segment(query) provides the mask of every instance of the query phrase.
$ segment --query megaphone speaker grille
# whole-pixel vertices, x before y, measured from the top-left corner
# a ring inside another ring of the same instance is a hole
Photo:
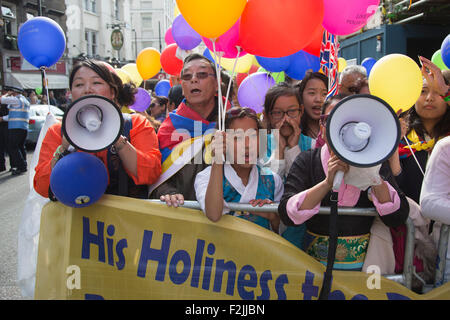
[[[123,125],[123,118],[119,107],[112,101],[104,97],[95,95],[87,95],[75,101],[70,105],[63,118],[62,125],[63,133],[71,145],[78,149],[88,152],[97,152],[106,149],[116,142],[122,133]]]
[[[398,118],[391,107],[383,100],[377,97],[365,94],[349,96],[338,102],[328,117],[326,130],[327,140],[330,147],[333,151],[340,159],[353,166],[360,167],[371,167],[380,164],[389,158],[397,149],[400,138],[400,127]]]

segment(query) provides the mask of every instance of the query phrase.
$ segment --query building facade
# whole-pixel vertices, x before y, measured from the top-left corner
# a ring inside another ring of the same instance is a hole
[[[176,6],[175,0],[132,0],[132,7],[131,11],[133,28],[135,32],[136,37],[134,41],[136,56],[143,48],[152,47],[161,52],[166,47],[164,39],[166,30],[171,26],[174,18],[174,14]]]
[[[42,87],[42,79],[40,71],[29,63],[22,57],[18,48],[18,44],[17,37],[20,26],[28,20],[39,15],[41,10],[43,16],[49,17],[58,23],[62,28],[65,33],[66,29],[65,5],[63,1],[51,0],[41,1],[41,8],[38,7],[38,1],[10,0],[0,0],[1,12],[0,27],[0,40],[2,44],[0,48],[0,72],[0,85],[13,84],[19,84],[25,89],[35,90],[37,88]],[[68,80],[67,76],[68,64],[67,52],[61,59],[53,66],[47,70],[48,80],[48,87],[51,89],[64,89],[68,87]]]
[[[139,52],[144,48],[149,46],[161,50],[165,47],[164,38],[165,31],[172,24],[175,0],[155,0],[151,1],[129,0],[66,0],[68,56],[75,60],[85,57],[95,58],[106,61],[116,67],[120,67],[129,62],[134,62]]]

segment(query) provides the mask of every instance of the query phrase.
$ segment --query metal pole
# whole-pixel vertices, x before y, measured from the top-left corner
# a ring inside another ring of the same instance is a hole
[[[239,203],[227,203],[227,207],[232,211],[261,212],[278,212],[278,203],[266,204],[261,207],[254,207],[249,204]],[[341,215],[348,215],[359,216],[363,215],[370,216],[375,216],[378,214],[374,208],[359,208],[343,207],[339,207],[338,214]],[[179,207],[182,207],[192,209],[201,210],[200,204],[196,201],[184,201],[184,204]],[[319,214],[330,214],[330,207],[320,207]],[[166,203],[157,199],[148,199],[145,201],[149,201],[155,203],[164,204]]]
[[[43,15],[42,10],[41,0],[37,0],[38,14],[40,16],[42,16]]]
[[[422,13],[415,15],[399,21],[395,22],[395,24],[400,24],[408,22],[422,17],[426,14],[423,13]]]
[[[161,23],[162,22],[158,21],[159,29],[159,46],[160,52],[162,52],[162,48],[161,35]]]
[[[408,217],[407,222],[406,220],[407,232],[406,241],[405,245],[404,268],[403,273],[405,281],[404,285],[410,290],[412,286],[412,278],[414,270],[413,262],[414,254],[415,227],[412,220]]]
[[[46,93],[47,97],[48,104],[50,104],[48,95],[48,91],[46,78],[45,67],[41,67],[40,70],[41,74],[42,92],[45,93]],[[38,14],[39,16],[43,16],[42,5],[41,0],[37,0]]]
[[[437,287],[443,284],[446,265],[446,260],[448,244],[449,236],[449,225],[445,225],[441,225],[439,242],[438,247],[438,251],[437,266],[435,276],[435,281],[434,286]]]

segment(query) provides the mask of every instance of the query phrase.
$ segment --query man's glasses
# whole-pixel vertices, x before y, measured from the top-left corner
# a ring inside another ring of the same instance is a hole
[[[214,76],[215,78],[215,74],[206,72],[198,72],[194,74],[188,73],[183,73],[181,76],[181,80],[183,80],[187,81],[191,80],[194,76],[195,75],[197,79],[205,79],[209,76]]]
[[[279,120],[283,118],[286,113],[290,118],[296,118],[300,113],[300,109],[290,109],[292,110],[285,111],[275,110],[270,112],[270,114],[274,120]]]

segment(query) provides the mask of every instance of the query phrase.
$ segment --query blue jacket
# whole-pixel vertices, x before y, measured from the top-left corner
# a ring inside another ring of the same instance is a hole
[[[1,100],[2,103],[8,105],[9,112],[8,119],[8,129],[21,129],[28,130],[29,124],[28,125],[29,118],[30,104],[26,98],[22,95],[14,96],[3,97]]]

